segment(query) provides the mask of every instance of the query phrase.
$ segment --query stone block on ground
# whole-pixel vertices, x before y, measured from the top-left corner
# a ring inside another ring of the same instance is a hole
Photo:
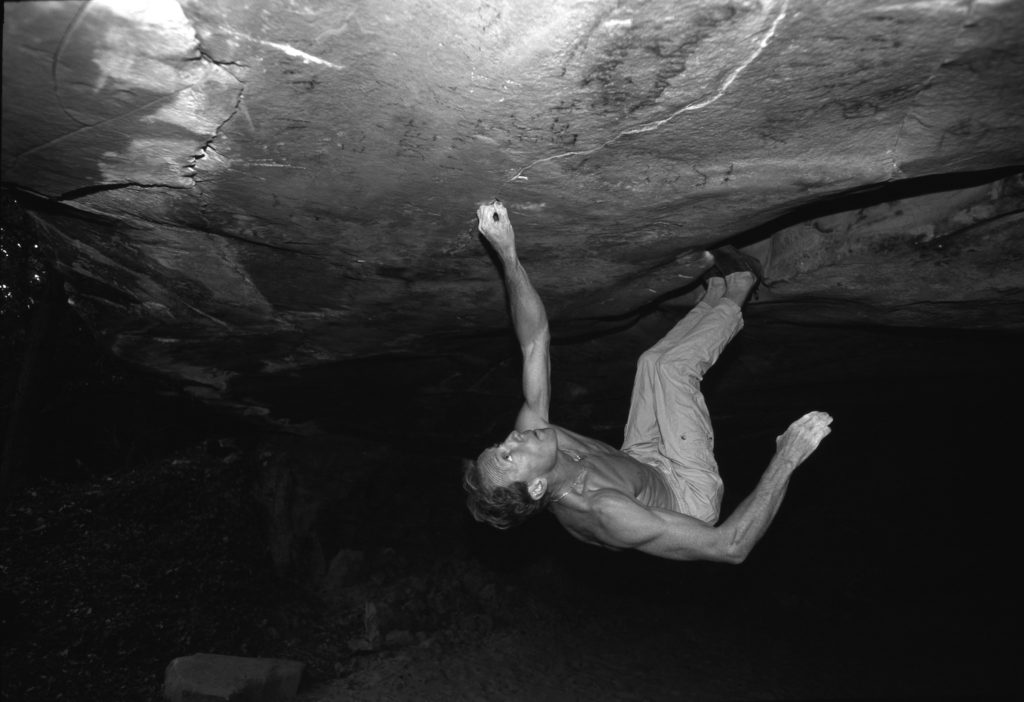
[[[296,696],[305,663],[281,659],[256,658],[201,653],[174,659],[165,670],[164,697],[169,702],[284,702]]]

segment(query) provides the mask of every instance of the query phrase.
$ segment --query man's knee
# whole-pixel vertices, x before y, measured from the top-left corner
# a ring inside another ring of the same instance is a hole
[[[699,384],[707,367],[702,368],[699,359],[693,356],[672,354],[671,356],[663,354],[653,360],[653,370],[662,381],[666,381],[674,385],[682,383],[695,390],[699,390]]]
[[[652,348],[642,353],[638,360],[637,364],[638,370],[649,371],[655,371],[662,353]]]

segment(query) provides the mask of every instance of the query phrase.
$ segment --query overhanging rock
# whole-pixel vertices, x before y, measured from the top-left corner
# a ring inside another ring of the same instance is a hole
[[[475,231],[475,203],[498,196],[508,204],[519,233],[520,254],[558,322],[596,330],[687,284],[684,266],[706,248],[731,239],[764,258],[771,283],[760,303],[784,316],[821,321],[1020,328],[1020,168],[1024,161],[1024,3],[998,1],[906,3],[823,1],[482,2],[471,0],[368,3],[96,1],[4,4],[3,182],[24,192],[67,280],[72,301],[113,349],[135,362],[188,381],[211,400],[246,403],[231,393],[235,381],[368,356],[464,350],[506,324],[501,286]]]

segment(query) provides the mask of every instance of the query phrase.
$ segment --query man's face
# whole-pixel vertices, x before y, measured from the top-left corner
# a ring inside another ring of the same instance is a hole
[[[554,429],[548,427],[522,431],[512,431],[504,440],[489,450],[494,452],[496,473],[489,476],[491,481],[498,485],[506,485],[519,481],[530,483],[533,479],[543,476],[553,468],[557,459],[557,436]]]

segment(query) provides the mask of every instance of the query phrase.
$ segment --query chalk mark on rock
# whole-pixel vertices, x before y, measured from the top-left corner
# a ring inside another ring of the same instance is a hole
[[[924,124],[913,112],[918,99],[934,82],[943,66],[949,62],[957,50],[957,45],[965,30],[971,22],[974,12],[976,0],[968,0],[965,6],[964,15],[955,35],[950,42],[950,55],[942,57],[928,76],[922,83],[912,99],[903,118],[900,122],[893,145],[889,150],[887,154],[891,162],[891,169],[888,179],[893,180],[903,175],[898,160],[898,150],[909,120],[913,118],[920,123]]]

